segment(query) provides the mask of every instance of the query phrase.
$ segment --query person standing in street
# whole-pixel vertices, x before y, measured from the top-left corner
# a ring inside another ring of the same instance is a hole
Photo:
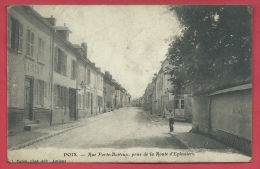
[[[169,133],[172,134],[173,134],[174,130],[173,123],[174,125],[174,119],[175,115],[174,117],[174,112],[171,111],[173,110],[169,110],[168,116],[169,120],[169,126],[170,130]]]

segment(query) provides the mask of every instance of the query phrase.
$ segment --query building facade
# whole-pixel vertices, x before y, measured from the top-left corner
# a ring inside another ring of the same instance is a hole
[[[172,68],[167,59],[166,59],[162,62],[161,63],[161,67],[158,73],[154,74],[154,76],[151,83],[148,84],[145,92],[142,98],[142,104],[145,110],[149,110],[151,113],[155,113],[164,117],[167,115],[165,113],[170,111],[171,109],[175,114],[175,118],[177,119],[181,119],[189,121],[191,121],[192,117],[192,98],[189,94],[175,95],[172,94],[171,91],[174,87],[174,83],[173,85],[169,80],[172,76],[167,73],[169,71],[168,70]]]
[[[123,101],[126,92],[119,83],[112,79],[112,74],[105,75],[95,64],[91,62],[87,56],[87,43],[73,44],[69,41],[69,36],[71,32],[65,23],[63,26],[56,26],[56,19],[52,17],[44,18],[30,6],[13,6],[8,9],[8,58],[8,78],[7,82],[8,88],[8,132],[11,132],[26,129],[30,130],[35,126],[40,126],[64,123],[93,115],[95,115],[124,106]]]
[[[50,76],[52,45],[51,43],[52,39],[53,28],[46,20],[42,19],[38,13],[29,7],[24,6],[16,7],[16,6],[8,9],[8,84],[8,129],[10,132],[23,129],[25,125],[33,123],[39,123],[43,125],[49,125],[50,123],[51,114],[50,89],[51,89]]]

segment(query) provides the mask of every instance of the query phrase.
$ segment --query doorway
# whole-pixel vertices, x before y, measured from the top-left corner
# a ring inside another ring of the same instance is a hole
[[[70,120],[76,120],[76,89],[69,88],[69,102],[70,116]]]
[[[25,103],[25,119],[28,120],[32,121],[33,119],[33,79],[29,77],[25,77],[25,99],[24,97]]]

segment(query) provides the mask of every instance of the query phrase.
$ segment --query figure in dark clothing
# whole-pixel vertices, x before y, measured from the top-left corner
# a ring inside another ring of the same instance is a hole
[[[169,126],[170,130],[169,133],[172,134],[173,134],[174,130],[173,123],[174,125],[174,119],[175,115],[174,117],[174,112],[171,111],[173,110],[169,110],[168,116],[169,120]]]

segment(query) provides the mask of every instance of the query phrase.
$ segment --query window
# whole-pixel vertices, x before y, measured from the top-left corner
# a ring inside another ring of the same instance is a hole
[[[78,99],[78,108],[81,109],[82,99],[81,101],[82,97],[81,99],[81,94],[79,94]]]
[[[55,50],[55,61],[54,65],[55,67],[55,71],[61,74],[66,75],[67,73],[67,56],[64,51],[63,51],[60,49],[56,47]]]
[[[19,24],[19,50],[20,52],[24,51],[22,50],[23,38],[23,26],[20,22]]]
[[[175,100],[175,109],[179,109],[179,100]]]
[[[90,78],[91,74],[90,69],[87,69],[87,84],[90,85],[91,81],[91,76]]]
[[[36,87],[35,89],[36,105],[38,105],[43,106],[44,104],[44,81],[40,80],[35,80]]]
[[[102,91],[103,87],[103,80],[101,76],[100,88]]]
[[[26,55],[31,56],[29,57],[33,57],[34,53],[34,34],[31,30],[27,29],[27,37],[26,41],[27,41],[26,45],[27,43],[26,48]]]
[[[94,77],[94,87],[97,87],[97,76],[94,74],[93,73]]]
[[[76,77],[76,64],[75,60],[72,60],[72,64],[71,75],[71,79],[74,79],[75,81]]]
[[[58,85],[54,85],[54,103],[55,107],[60,108],[64,108],[68,107],[69,101],[69,93],[68,88],[67,88],[63,86]]]
[[[184,109],[184,100],[181,100],[181,109]]]
[[[86,97],[86,108],[89,107],[89,92],[87,92]]]
[[[22,51],[23,35],[23,26],[18,20],[11,16],[9,16],[8,19],[8,44],[9,48],[10,48],[16,51]]]
[[[45,43],[43,39],[39,37],[38,50],[39,50],[38,55],[38,60],[40,61],[44,61],[44,49]]]

